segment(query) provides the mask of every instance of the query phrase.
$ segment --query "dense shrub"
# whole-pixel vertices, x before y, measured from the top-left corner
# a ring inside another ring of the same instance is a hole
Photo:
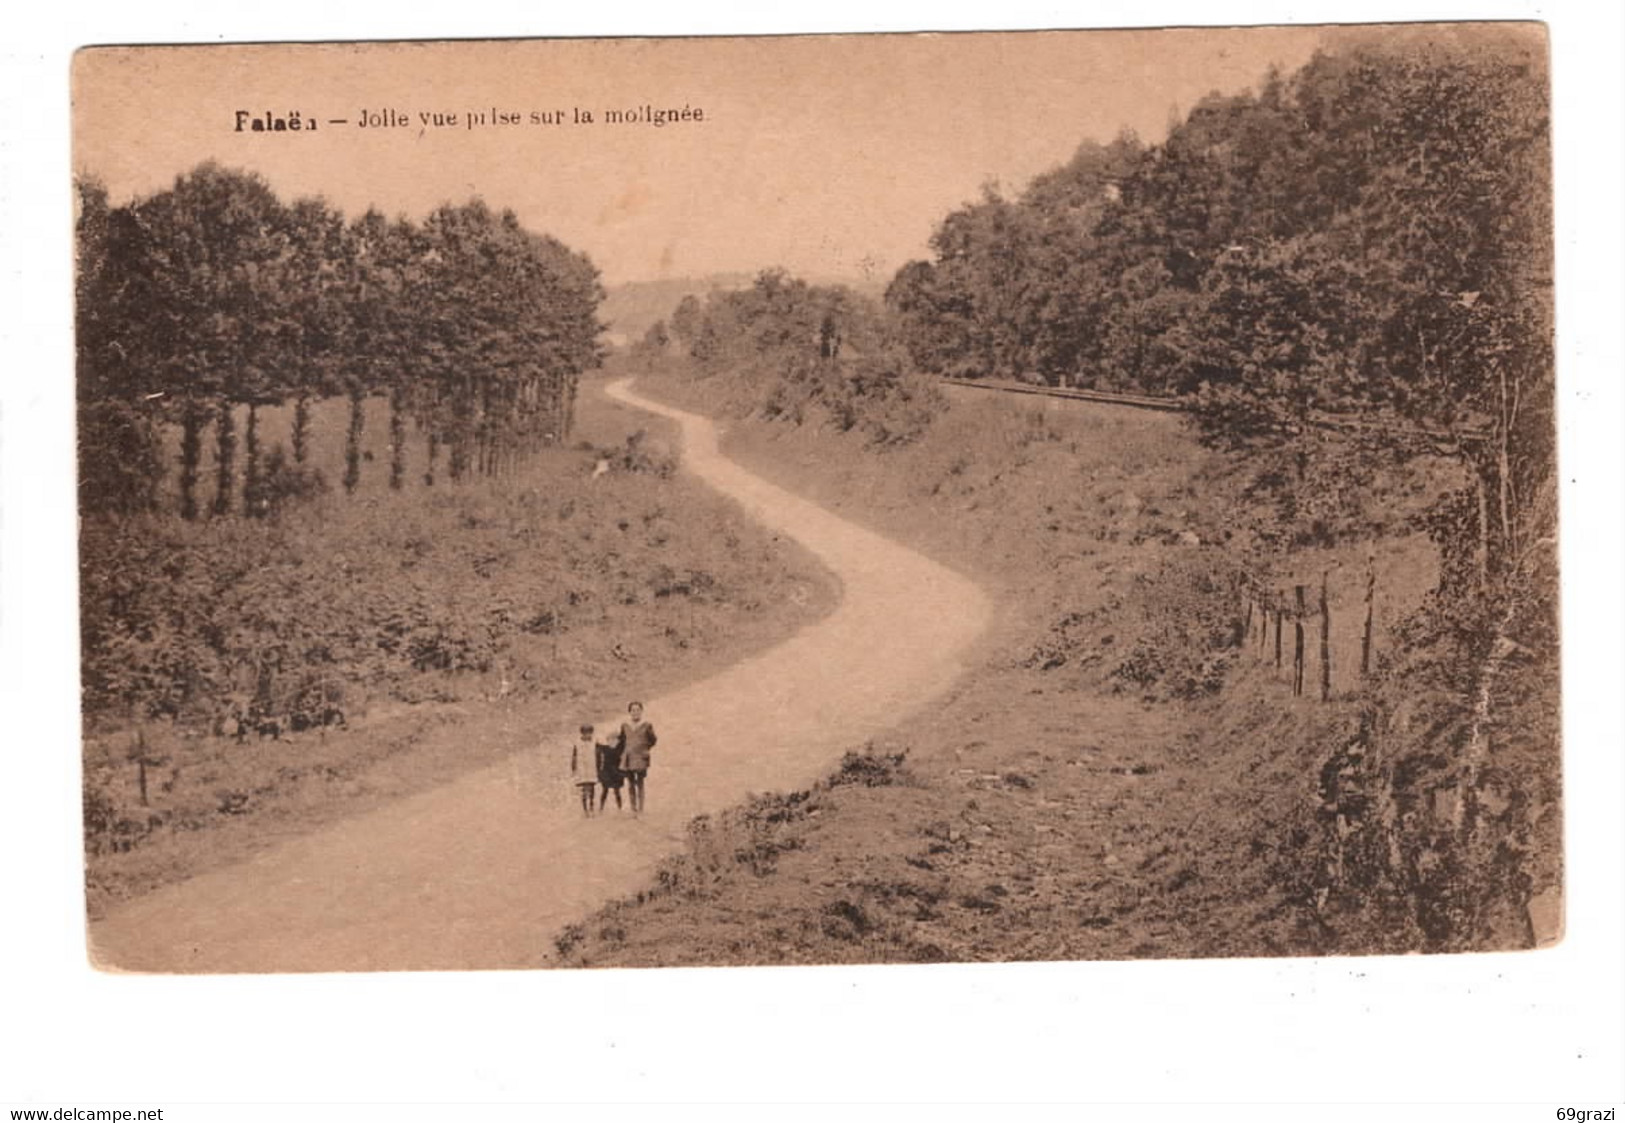
[[[1111,673],[1112,678],[1147,695],[1190,700],[1215,694],[1223,687],[1242,640],[1243,620],[1240,610],[1243,573],[1233,560],[1218,552],[1191,550],[1165,559],[1155,572],[1137,578],[1129,612],[1139,619],[1126,622],[1137,634],[1124,657]]]
[[[658,470],[652,483],[616,472],[603,480],[591,479],[592,458],[555,451],[545,488],[492,485],[347,502],[335,498],[281,508],[277,519],[188,521],[172,515],[85,518],[81,529],[83,702],[86,715],[171,717],[208,726],[233,695],[251,698],[263,710],[287,716],[324,705],[312,686],[330,680],[370,693],[416,697],[424,675],[483,673],[505,666],[521,636],[559,635],[584,622],[597,622],[610,605],[649,603],[674,596],[708,599],[730,596],[732,575],[750,560],[717,552],[727,535],[711,518],[680,518]],[[285,465],[269,472],[270,496],[318,486],[305,470]],[[661,458],[634,440],[630,458],[658,465]]]
[[[674,333],[661,347],[672,347],[706,379],[724,385],[722,408],[786,423],[827,425],[841,432],[860,432],[872,446],[886,447],[915,442],[947,405],[933,379],[916,371],[905,350],[892,338],[889,316],[874,302],[842,286],[815,286],[777,271],[766,271],[747,290],[713,293],[706,302],[685,301],[682,315],[673,317]]]
[[[79,412],[79,502],[83,512],[129,514],[151,511],[157,506],[164,472],[160,431],[151,414],[122,401],[83,402]]]

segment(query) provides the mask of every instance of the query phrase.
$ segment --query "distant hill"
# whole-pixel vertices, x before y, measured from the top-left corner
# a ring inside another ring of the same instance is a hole
[[[712,291],[732,291],[749,287],[755,281],[756,272],[727,272],[702,276],[631,282],[609,288],[599,316],[608,326],[605,340],[613,346],[623,346],[636,341],[656,322],[668,318],[684,297],[693,295],[702,299]],[[862,294],[878,299],[883,295],[887,281],[871,282],[848,278],[806,277],[809,283],[824,285],[843,284]]]

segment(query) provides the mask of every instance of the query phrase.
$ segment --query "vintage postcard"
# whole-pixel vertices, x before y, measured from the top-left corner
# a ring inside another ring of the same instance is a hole
[[[190,973],[1138,959],[1511,950],[1555,943],[1563,926],[1549,71],[1545,28],[1516,23],[699,38],[85,48],[73,69],[85,870],[90,958],[106,971]]]

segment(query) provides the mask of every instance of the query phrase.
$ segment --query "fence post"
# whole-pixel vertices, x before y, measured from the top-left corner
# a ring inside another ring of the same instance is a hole
[[[1362,638],[1360,674],[1362,679],[1369,674],[1372,648],[1374,592],[1376,582],[1373,556],[1368,559],[1368,571],[1365,596],[1365,618]]]
[[[1330,618],[1328,594],[1328,581],[1329,571],[1323,571],[1319,602],[1320,622],[1321,699],[1324,703],[1329,700],[1331,690],[1330,635]]]
[[[1299,583],[1295,588],[1296,609],[1295,620],[1294,671],[1293,691],[1295,696],[1301,696],[1303,691],[1305,640],[1303,621],[1305,610],[1305,586]]]
[[[1282,610],[1278,606],[1274,613],[1275,618],[1274,637],[1274,666],[1278,671],[1282,665]]]
[[[137,727],[126,758],[136,764],[138,792],[140,805],[144,807],[149,806],[148,764],[160,764],[161,760],[152,756],[145,733],[145,723]]]

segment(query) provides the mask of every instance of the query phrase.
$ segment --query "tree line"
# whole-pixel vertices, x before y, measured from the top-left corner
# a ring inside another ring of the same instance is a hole
[[[1357,728],[1321,774],[1325,814],[1305,869],[1313,881],[1403,912],[1432,948],[1467,948],[1528,923],[1523,906],[1556,868],[1559,715],[1549,73],[1544,41],[1522,30],[1394,30],[1317,55],[1291,76],[1272,71],[1252,93],[1204,98],[1155,145],[1128,134],[1082,145],[1071,159],[1010,198],[994,188],[943,218],[931,241],[932,258],[903,266],[885,295],[914,366],[940,376],[994,377],[1182,398],[1207,443],[1233,451],[1247,478],[1244,511],[1260,510],[1248,558],[1250,601],[1300,622],[1306,607],[1270,600],[1297,548],[1381,538],[1397,509],[1425,490],[1431,501],[1406,529],[1424,529],[1439,546],[1441,573],[1434,595],[1399,626],[1399,644],[1363,684]]]
[[[1429,526],[1444,548],[1451,584],[1480,599],[1540,562],[1555,519],[1549,86],[1544,45],[1522,31],[1386,30],[1317,55],[1290,76],[1272,69],[1252,92],[1205,97],[1155,145],[1126,132],[1106,144],[1086,140],[1069,160],[1009,198],[995,187],[941,219],[930,241],[932,258],[903,265],[886,288],[883,308],[842,286],[819,286],[770,270],[746,290],[687,298],[637,346],[645,354],[676,352],[704,375],[736,374],[763,413],[795,419],[813,405],[842,428],[872,427],[880,443],[917,436],[934,411],[918,375],[1007,379],[1167,396],[1188,404],[1207,442],[1248,453],[1281,516],[1266,531],[1283,550],[1369,531],[1369,480],[1426,458],[1453,463],[1466,485],[1439,506]]]
[[[170,188],[116,207],[94,178],[78,182],[76,351],[83,510],[128,513],[158,509],[168,469],[161,433],[166,425],[179,429],[178,511],[182,517],[267,513],[277,489],[309,484],[311,407],[319,400],[343,396],[350,402],[343,486],[352,493],[361,479],[366,400],[379,395],[389,402],[389,485],[398,490],[408,483],[407,431],[415,425],[428,440],[422,482],[504,473],[524,454],[569,432],[577,377],[600,360],[598,308],[604,293],[590,260],[479,201],[441,206],[419,223],[369,210],[351,221],[318,197],[284,203],[261,177],[209,162],[178,177]],[[291,402],[290,458],[279,449],[265,457],[259,410]],[[212,428],[215,477],[211,502],[204,506],[204,448]]]
[[[1356,447],[1367,463],[1441,454],[1466,467],[1472,485],[1462,513],[1466,577],[1482,589],[1516,566],[1550,520],[1553,417],[1549,100],[1545,49],[1521,34],[1476,31],[1470,39],[1399,33],[1318,55],[1290,77],[1272,70],[1254,92],[1205,98],[1155,146],[1125,132],[1109,143],[1084,142],[1071,159],[1008,199],[996,187],[942,219],[931,240],[932,259],[905,264],[885,294],[914,365],[932,374],[1013,379],[1185,397],[1211,442],[1284,457],[1288,478],[1305,476],[1315,459]]]

